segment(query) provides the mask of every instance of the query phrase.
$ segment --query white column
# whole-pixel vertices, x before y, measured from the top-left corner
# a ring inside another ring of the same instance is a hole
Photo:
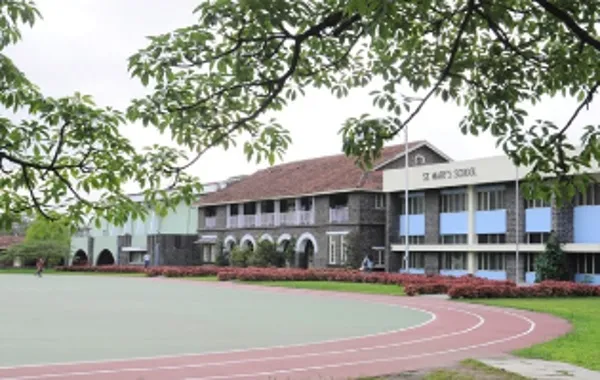
[[[316,204],[315,197],[312,197],[311,217],[311,224],[315,224],[315,212]]]
[[[274,222],[275,226],[279,226],[280,224],[280,200],[275,200],[274,203]]]
[[[230,204],[227,204],[226,207],[226,227],[229,228],[231,227],[230,222],[230,212],[231,208]]]
[[[298,225],[300,224],[300,208],[301,204],[300,202],[300,198],[296,198],[295,201],[295,224]]]
[[[262,215],[261,204],[262,202],[258,201],[260,202],[256,202],[256,208],[255,221],[255,225],[257,226],[261,226],[261,221],[262,223],[261,216]]]
[[[475,215],[477,203],[477,193],[473,185],[469,185],[467,188],[467,201],[468,223],[468,229],[467,242],[469,246],[477,244],[477,237],[475,227],[476,222],[475,219]],[[469,273],[474,274],[476,270],[477,265],[476,260],[476,252],[467,252],[467,259],[468,269]]]

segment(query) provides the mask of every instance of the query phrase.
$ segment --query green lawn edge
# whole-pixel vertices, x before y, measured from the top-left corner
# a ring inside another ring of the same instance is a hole
[[[565,319],[573,325],[572,330],[567,334],[544,343],[534,345],[530,347],[513,351],[514,355],[525,358],[562,362],[571,364],[591,370],[600,371],[600,299],[596,297],[583,297],[579,298],[533,298],[509,299],[461,300],[464,302],[545,313]]]
[[[367,294],[395,296],[405,296],[403,287],[393,284],[383,284],[361,283],[346,282],[324,281],[236,281],[237,283],[251,285],[299,289],[326,291],[332,291]]]

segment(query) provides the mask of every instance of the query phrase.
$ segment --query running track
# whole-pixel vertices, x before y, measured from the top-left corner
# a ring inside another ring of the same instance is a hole
[[[160,357],[100,362],[71,363],[0,368],[0,379],[28,380],[37,379],[163,380],[272,379],[343,379],[361,376],[372,376],[448,365],[466,358],[491,357],[548,340],[566,333],[572,328],[566,321],[546,315],[522,311],[516,311],[454,302],[432,297],[392,297],[272,288],[226,283],[210,283],[194,282],[200,286],[244,287],[264,291],[293,293],[309,293],[324,297],[342,297],[380,303],[392,304],[416,308],[430,313],[430,321],[416,327],[376,335],[315,344],[196,355],[192,354],[173,357]]]

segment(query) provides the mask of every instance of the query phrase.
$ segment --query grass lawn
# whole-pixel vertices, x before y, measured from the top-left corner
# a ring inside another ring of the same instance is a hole
[[[334,291],[358,293],[388,295],[401,296],[405,295],[403,287],[396,285],[381,284],[361,283],[335,282],[331,281],[269,281],[259,282],[249,281],[243,283],[255,285],[291,288],[330,291]]]
[[[574,325],[571,333],[548,342],[513,352],[519,356],[545,360],[565,362],[596,371],[600,370],[600,298],[561,298],[541,299],[501,299],[468,301],[470,302],[496,306],[509,307],[552,314],[570,321]]]

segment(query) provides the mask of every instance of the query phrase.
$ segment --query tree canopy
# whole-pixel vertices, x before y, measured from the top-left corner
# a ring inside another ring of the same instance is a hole
[[[459,105],[466,112],[458,128],[466,134],[490,133],[515,164],[534,167],[528,175],[526,194],[566,199],[588,182],[590,178],[569,176],[572,171],[594,164],[600,156],[598,125],[587,125],[580,137],[581,151],[567,140],[566,133],[581,112],[589,107],[600,84],[600,42],[597,23],[600,1],[596,0],[253,0],[206,0],[195,9],[197,23],[151,38],[148,45],[130,57],[128,70],[150,90],[147,96],[134,100],[125,112],[95,105],[90,96],[79,94],[57,98],[45,96],[3,52],[8,45],[18,42],[22,25],[32,26],[41,16],[31,0],[0,1],[0,104],[10,111],[28,115],[18,122],[15,117],[0,117],[0,223],[8,226],[24,213],[36,212],[50,218],[52,212],[68,216],[70,221],[80,222],[91,213],[116,225],[148,214],[148,204],[162,212],[184,200],[190,202],[200,189],[199,181],[185,171],[208,150],[217,147],[228,149],[241,140],[248,159],[276,161],[291,143],[289,131],[267,116],[280,111],[310,88],[325,88],[338,97],[345,97],[355,88],[373,87],[373,104],[387,116],[350,115],[340,131],[344,152],[368,168],[385,144],[406,127],[433,96]],[[140,152],[118,130],[126,122],[138,122],[166,133],[179,145],[176,149],[156,144]],[[558,94],[573,98],[580,104],[562,120],[532,120],[525,109]],[[144,190],[145,202],[136,203],[123,193],[124,184],[135,184]]]
[[[25,242],[33,242],[37,241],[46,242],[51,241],[60,243],[69,247],[71,239],[71,230],[69,222],[65,219],[54,219],[50,220],[44,217],[40,216],[28,226],[25,237]]]
[[[162,213],[182,200],[190,202],[200,189],[198,181],[178,168],[179,162],[187,158],[182,150],[156,145],[138,152],[129,140],[120,134],[119,128],[127,121],[124,113],[113,108],[96,106],[91,97],[80,93],[58,98],[45,96],[40,89],[25,76],[4,52],[6,47],[20,41],[20,27],[33,25],[41,16],[33,1],[29,0],[0,1],[0,103],[5,109],[4,116],[0,117],[0,223],[6,229],[27,214],[40,214],[51,220],[54,215],[66,215],[73,225],[85,222],[92,215],[98,222],[102,219],[121,225],[130,217],[145,217],[148,212],[147,203]],[[144,190],[146,204],[133,202],[123,191],[124,184],[135,184]],[[25,114],[20,121],[17,116]]]
[[[415,118],[429,99],[436,97],[463,107],[465,114],[459,126],[464,134],[491,133],[508,156],[518,165],[534,167],[527,179],[526,194],[550,198],[553,193],[559,201],[573,197],[576,189],[589,181],[588,176],[573,178],[568,174],[595,163],[600,156],[597,125],[586,125],[579,144],[567,142],[566,133],[582,110],[589,106],[600,84],[600,42],[597,24],[600,2],[596,0],[423,0],[208,0],[196,7],[197,23],[151,38],[150,44],[129,59],[131,74],[153,89],[151,95],[135,101],[128,110],[129,117],[171,132],[185,146],[199,154],[215,146],[227,148],[240,136],[246,136],[244,148],[249,157],[274,159],[290,143],[288,131],[264,115],[281,110],[311,87],[325,88],[338,97],[345,97],[355,88],[374,87],[373,104],[386,112],[388,116],[351,115],[341,130],[344,152],[368,167],[379,154],[384,143],[392,139]],[[565,110],[565,120],[531,120],[526,108],[557,95],[575,98],[581,103],[575,110]]]

